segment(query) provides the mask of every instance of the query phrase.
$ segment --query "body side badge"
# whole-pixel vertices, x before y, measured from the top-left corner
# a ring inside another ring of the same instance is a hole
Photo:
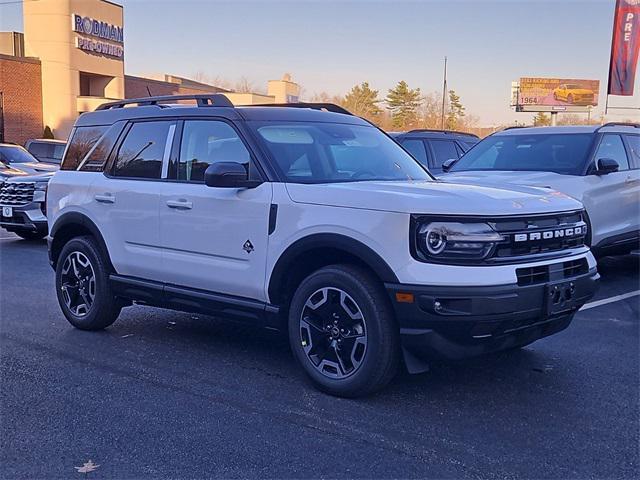
[[[254,251],[254,247],[250,241],[251,240],[247,240],[244,244],[243,246],[243,250],[249,254],[250,253],[253,251]]]

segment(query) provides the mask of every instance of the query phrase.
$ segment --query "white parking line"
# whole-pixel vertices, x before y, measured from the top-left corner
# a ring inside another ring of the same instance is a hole
[[[636,296],[640,295],[640,290],[635,290],[637,291],[630,292],[623,294],[596,301],[585,304],[580,310],[581,311],[593,308],[622,300]]]

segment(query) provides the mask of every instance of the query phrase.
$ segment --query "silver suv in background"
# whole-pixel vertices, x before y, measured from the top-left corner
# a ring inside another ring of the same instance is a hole
[[[585,207],[590,225],[588,241],[596,255],[624,254],[639,248],[640,238],[640,124],[618,123],[608,123],[601,126],[578,126],[511,128],[494,134],[484,139],[460,159],[447,162],[443,165],[444,174],[440,178],[446,182],[505,186],[514,185],[536,186],[565,193],[581,201]]]

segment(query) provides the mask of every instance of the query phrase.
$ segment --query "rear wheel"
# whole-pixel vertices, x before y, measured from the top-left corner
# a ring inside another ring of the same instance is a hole
[[[336,265],[320,269],[305,279],[294,294],[289,313],[289,338],[294,354],[311,381],[321,390],[333,395],[351,397],[366,395],[385,386],[393,377],[397,369],[399,357],[398,330],[388,301],[381,285],[371,274],[360,268],[348,265]]]
[[[72,239],[64,246],[58,260],[56,270],[56,287],[58,302],[65,316],[70,323],[77,328],[85,330],[98,330],[106,328],[116,320],[122,307],[117,298],[112,294],[108,279],[109,271],[107,264],[93,238],[84,236]]]
[[[46,231],[29,231],[25,230],[23,231],[15,231],[16,235],[17,235],[23,239],[28,240],[40,240],[44,238],[47,234]]]

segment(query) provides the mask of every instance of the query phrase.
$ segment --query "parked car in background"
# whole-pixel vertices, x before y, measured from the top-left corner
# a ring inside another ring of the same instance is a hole
[[[44,238],[48,232],[46,214],[46,194],[48,183],[55,172],[51,172],[38,175],[17,174],[6,179],[0,186],[0,227],[25,239],[35,240]]]
[[[453,131],[420,129],[402,133],[390,133],[390,135],[408,151],[416,159],[423,165],[427,167],[432,173],[437,174],[442,172],[442,164],[449,159],[458,159],[475,144],[480,140],[477,136],[469,133]]]
[[[66,142],[61,140],[47,139],[31,139],[26,142],[25,147],[32,155],[42,162],[60,165],[64,152],[66,146]]]
[[[30,174],[35,174],[56,171],[59,169],[59,165],[42,162],[36,158],[23,147],[15,144],[0,143],[0,161],[12,168],[24,171]]]
[[[439,177],[448,182],[507,186],[512,185],[526,185],[543,187],[565,193],[581,201],[586,209],[590,226],[589,242],[594,252],[600,256],[619,253],[626,253],[639,248],[640,236],[640,124],[610,123],[600,126],[538,127],[507,129],[487,137],[458,161],[446,163],[443,169],[450,172]]]

